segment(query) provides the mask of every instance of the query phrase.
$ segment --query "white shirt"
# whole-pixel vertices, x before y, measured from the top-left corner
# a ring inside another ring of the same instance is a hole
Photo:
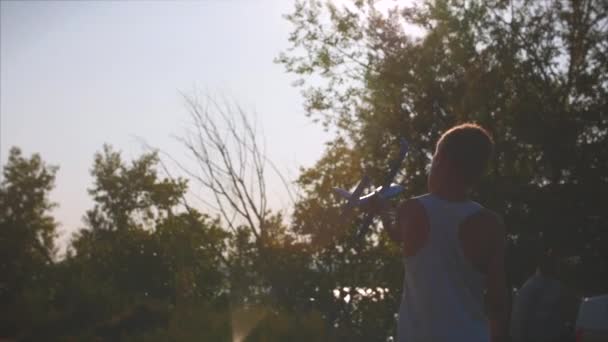
[[[473,201],[453,202],[445,201],[430,193],[416,198],[424,207],[428,218],[430,231],[426,244],[413,256],[405,257],[405,272],[403,294],[399,312],[398,335],[398,342],[416,342],[420,341],[431,342],[486,342],[490,341],[489,326],[484,314],[483,295],[485,288],[485,276],[475,269],[471,263],[463,254],[459,237],[459,225],[467,218],[482,209],[481,205]]]

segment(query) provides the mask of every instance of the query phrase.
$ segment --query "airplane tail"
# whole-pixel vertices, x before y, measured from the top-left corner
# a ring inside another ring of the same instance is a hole
[[[370,178],[366,175],[364,175],[360,182],[352,193],[344,189],[340,188],[334,188],[334,192],[339,196],[347,200],[347,202],[343,207],[343,216],[347,216],[352,208],[359,203],[359,198],[364,190],[370,185]]]

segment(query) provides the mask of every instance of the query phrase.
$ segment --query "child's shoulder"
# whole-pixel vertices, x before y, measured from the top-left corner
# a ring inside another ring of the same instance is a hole
[[[421,212],[421,210],[424,210],[423,202],[425,197],[429,195],[428,194],[424,194],[426,195],[415,196],[401,202],[399,209],[400,212],[405,212],[413,214],[417,212]]]
[[[506,231],[504,222],[501,216],[496,212],[490,209],[481,206],[481,209],[470,217],[464,222],[463,226],[467,226],[478,234],[486,235],[489,238],[499,239],[505,236]]]

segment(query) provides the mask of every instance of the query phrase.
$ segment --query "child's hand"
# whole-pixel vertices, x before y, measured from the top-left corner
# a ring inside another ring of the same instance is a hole
[[[377,194],[375,196],[371,197],[368,201],[361,205],[361,209],[366,212],[376,214],[380,214],[390,210],[391,209],[391,205],[388,199],[384,198]]]

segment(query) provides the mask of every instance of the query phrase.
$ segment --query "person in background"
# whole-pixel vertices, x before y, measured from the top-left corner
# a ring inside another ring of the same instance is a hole
[[[512,342],[554,342],[573,341],[572,325],[575,319],[577,298],[565,287],[559,279],[559,259],[551,249],[544,249],[538,259],[536,272],[526,281],[516,294],[513,304],[511,323],[511,334]]]

